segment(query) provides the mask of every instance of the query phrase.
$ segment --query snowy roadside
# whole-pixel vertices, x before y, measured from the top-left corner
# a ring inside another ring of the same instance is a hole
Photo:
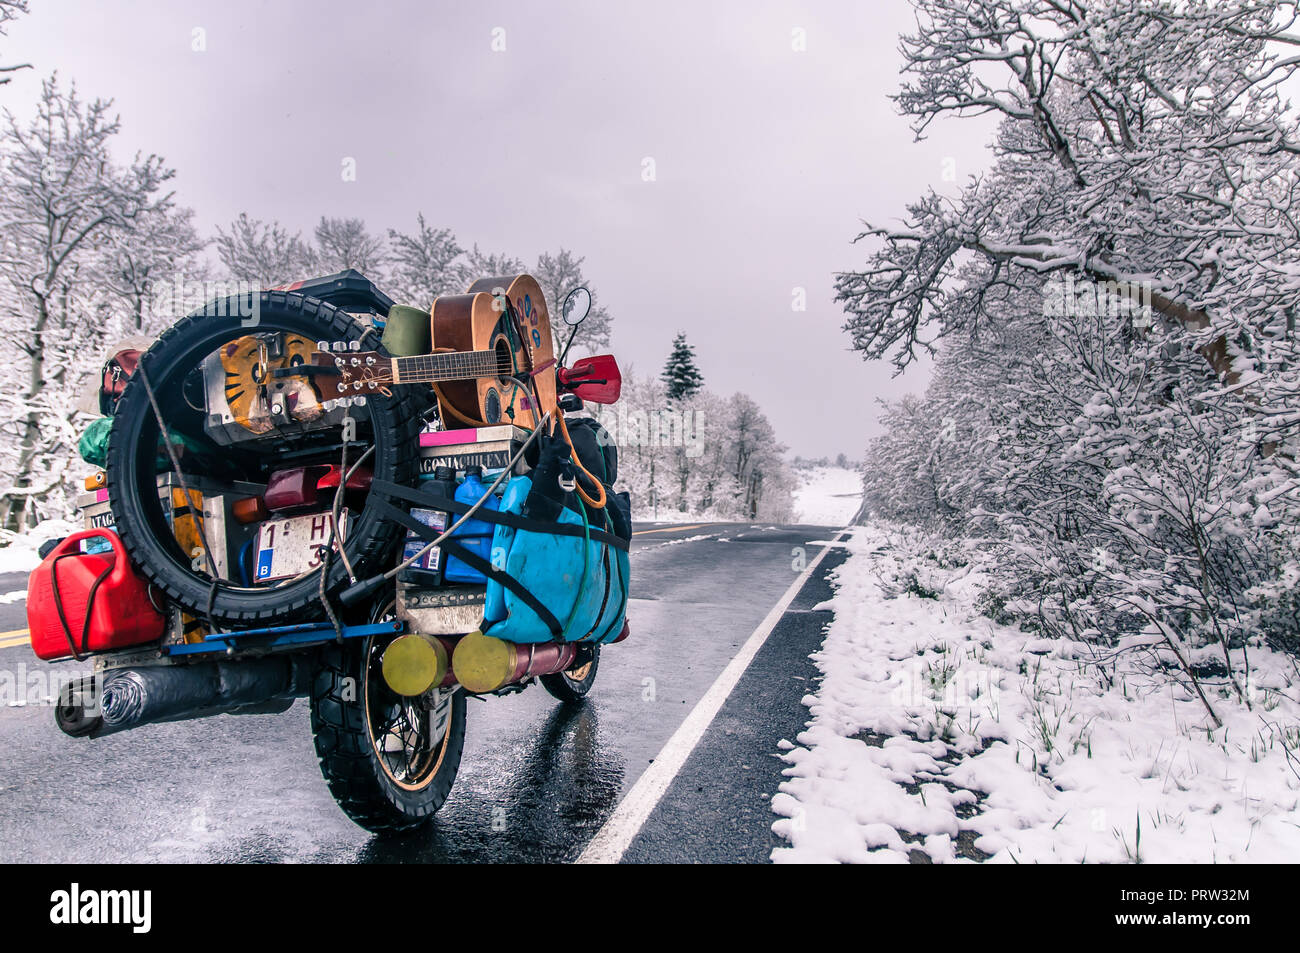
[[[772,852],[774,862],[884,862],[982,860],[1014,862],[1291,862],[1300,854],[1300,673],[1293,659],[1252,646],[1249,708],[1221,694],[1215,705],[1225,724],[1216,730],[1191,688],[1151,674],[1125,656],[1099,660],[1096,648],[1082,643],[1051,641],[980,615],[974,606],[987,581],[975,543],[959,559],[928,553],[915,535],[891,526],[858,527],[847,542],[852,554],[831,576],[837,594],[821,607],[835,611],[823,649],[812,657],[825,675],[816,695],[804,698],[813,718],[795,745],[783,740],[786,780],[772,802],[775,831],[791,843]]]
[[[840,527],[850,523],[860,507],[863,490],[862,474],[858,469],[833,466],[816,466],[798,470],[799,484],[794,493],[794,523]]]
[[[795,472],[799,483],[793,491],[793,514],[790,521],[795,524],[840,527],[850,523],[860,507],[863,489],[862,477],[860,469],[818,465],[798,468]],[[737,522],[735,514],[703,513],[684,511],[661,506],[655,509],[634,497],[634,517],[635,521],[670,525],[689,523]]]
[[[0,574],[8,573],[29,572],[40,563],[39,547],[50,539],[62,538],[84,528],[80,523],[67,520],[47,520],[23,534],[4,533],[0,538]]]

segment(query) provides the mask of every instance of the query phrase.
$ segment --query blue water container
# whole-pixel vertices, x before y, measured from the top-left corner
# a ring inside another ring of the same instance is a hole
[[[490,561],[494,524],[472,517],[452,534],[452,538],[486,561]],[[455,492],[454,497],[456,501],[471,506],[484,496],[486,487],[482,480],[482,466],[472,466],[466,469],[465,479]],[[449,582],[483,584],[487,581],[484,575],[453,556],[448,555],[443,578]],[[482,505],[481,510],[497,510],[500,504],[496,496],[492,495]]]

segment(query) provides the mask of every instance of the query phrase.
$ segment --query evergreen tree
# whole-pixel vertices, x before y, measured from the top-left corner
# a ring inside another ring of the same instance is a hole
[[[685,334],[679,333],[674,339],[673,348],[661,377],[667,387],[667,395],[670,400],[678,400],[688,398],[700,390],[703,384],[703,377],[695,363],[694,348],[686,342]]]

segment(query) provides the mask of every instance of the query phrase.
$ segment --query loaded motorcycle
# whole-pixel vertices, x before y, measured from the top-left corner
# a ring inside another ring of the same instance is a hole
[[[583,404],[616,402],[622,380],[612,355],[589,356],[566,367],[554,353],[549,311],[540,286],[528,275],[480,279],[462,295],[440,296],[428,311],[394,303],[356,271],[346,272],[278,289],[216,301],[178,321],[104,391],[112,424],[102,468],[88,476],[80,502],[87,529],[62,540],[31,575],[27,606],[33,649],[43,660],[92,660],[94,675],[64,686],[54,713],[62,731],[89,740],[154,723],[214,715],[283,712],[299,697],[309,697],[316,752],[330,790],[349,817],[371,831],[409,830],[428,820],[445,801],[459,769],[469,696],[514,693],[537,681],[561,702],[577,703],[592,689],[602,646],[626,639],[630,500],[616,491],[617,449]],[[564,299],[562,320],[576,332],[592,303],[581,287]]]

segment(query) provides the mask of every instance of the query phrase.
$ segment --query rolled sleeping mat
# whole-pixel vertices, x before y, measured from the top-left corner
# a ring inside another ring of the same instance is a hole
[[[311,673],[306,663],[289,656],[180,666],[155,666],[111,671],[102,677],[102,689],[95,693],[92,678],[69,686],[61,695],[55,718],[60,728],[72,736],[96,738],[146,724],[208,716],[236,709],[252,713],[276,700],[291,699],[308,693]]]
[[[445,687],[455,683],[451,670],[451,655],[455,647],[455,641],[447,638],[414,633],[400,635],[386,647],[381,660],[382,675],[390,690],[404,697],[416,697],[436,686]]]
[[[580,646],[576,643],[514,644],[475,631],[461,638],[455,646],[452,658],[452,667],[456,680],[469,692],[478,694],[491,692],[533,676],[549,675],[570,668],[577,657]]]

